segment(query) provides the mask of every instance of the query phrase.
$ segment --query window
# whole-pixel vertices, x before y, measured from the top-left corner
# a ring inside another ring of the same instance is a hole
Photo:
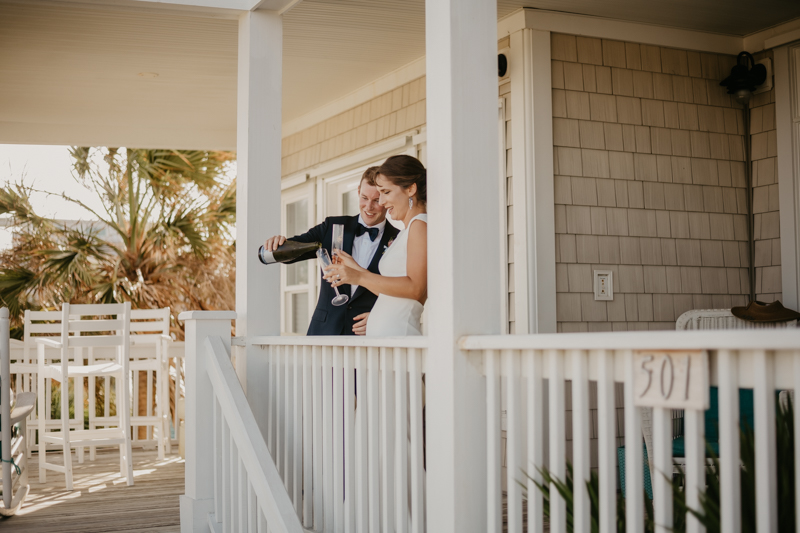
[[[288,265],[282,265],[282,277],[283,309],[282,332],[290,334],[305,334],[307,330],[316,295],[314,288],[313,275],[316,271],[316,261],[304,261]],[[283,192],[282,210],[283,212],[282,233],[288,237],[304,233],[313,225],[312,209],[313,201],[312,197],[313,189],[308,183]]]
[[[309,202],[307,198],[302,199],[286,205],[286,236],[289,237],[306,232],[309,226],[308,221]],[[305,264],[301,262],[286,266],[287,272],[287,286],[303,285],[308,283],[308,269]]]
[[[359,214],[359,205],[358,190],[357,189],[351,189],[341,193],[342,207],[342,214],[347,215],[354,216]]]

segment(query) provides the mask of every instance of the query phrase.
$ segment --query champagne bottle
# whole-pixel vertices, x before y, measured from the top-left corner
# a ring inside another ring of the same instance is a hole
[[[321,248],[321,243],[317,242],[305,243],[290,240],[286,240],[285,243],[280,246],[272,252],[265,251],[263,244],[259,249],[259,259],[263,264],[283,263],[294,260],[309,252],[314,253],[317,249]]]

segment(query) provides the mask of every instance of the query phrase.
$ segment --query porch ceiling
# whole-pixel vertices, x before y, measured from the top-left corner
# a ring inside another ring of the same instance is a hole
[[[181,148],[235,148],[237,31],[236,10],[214,9],[214,5],[239,5],[209,0],[174,0],[177,4],[123,0],[0,0],[0,143],[171,146]],[[284,16],[284,121],[293,119],[343,96],[424,55],[424,0],[303,0]],[[742,36],[800,17],[800,3],[795,0],[762,0],[755,10],[750,0],[661,0],[647,3],[635,0],[498,0],[499,18],[523,6]]]

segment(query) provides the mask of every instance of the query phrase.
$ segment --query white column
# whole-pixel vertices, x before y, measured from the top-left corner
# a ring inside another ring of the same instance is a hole
[[[512,34],[509,70],[511,81],[512,123],[514,147],[512,154],[514,199],[515,282],[517,286],[516,333],[556,333],[554,189],[550,31],[524,29]]]
[[[208,532],[208,514],[214,510],[213,447],[213,423],[211,415],[213,411],[213,389],[207,373],[207,356],[204,342],[207,336],[220,336],[229,352],[231,339],[230,331],[231,323],[236,317],[236,313],[232,311],[188,311],[180,314],[178,319],[185,321],[185,349],[186,359],[185,382],[185,492],[180,498],[181,533]]]
[[[800,222],[797,215],[799,207],[797,195],[799,186],[795,165],[797,124],[800,124],[800,110],[792,108],[792,102],[796,96],[798,81],[792,81],[791,77],[800,75],[800,53],[786,45],[774,49],[774,69],[777,142],[777,179],[779,192],[782,290],[782,304],[789,308],[797,309],[800,303]]]
[[[266,237],[280,233],[281,124],[282,80],[282,17],[275,12],[256,11],[243,14],[239,19],[237,121],[237,227],[236,286],[236,336],[275,335],[280,334],[280,272],[278,267],[261,265],[257,257],[257,250]],[[248,346],[244,349],[246,353],[246,390],[249,403],[263,434],[266,430],[266,388],[262,386],[266,370],[266,359],[260,349]]]
[[[427,494],[428,530],[444,533],[479,530],[487,523],[485,385],[479,373],[456,344],[460,337],[469,334],[498,334],[500,330],[500,291],[488,290],[499,277],[499,193],[496,181],[498,164],[497,97],[497,54],[496,3],[483,0],[426,0],[426,40],[429,220],[429,321],[430,353],[427,370],[427,445],[428,461]]]

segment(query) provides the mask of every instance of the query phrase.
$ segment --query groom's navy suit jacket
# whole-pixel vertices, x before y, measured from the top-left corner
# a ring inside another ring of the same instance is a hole
[[[341,306],[332,306],[331,301],[336,295],[330,283],[323,279],[317,305],[311,319],[307,335],[353,335],[354,318],[363,313],[371,311],[378,297],[360,285],[348,302]],[[323,247],[331,254],[332,242],[332,225],[337,224],[344,224],[343,250],[352,255],[355,231],[359,223],[358,216],[327,217],[323,223],[312,228],[307,232],[289,239],[300,242],[321,242]],[[387,221],[382,237],[367,270],[379,274],[378,267],[380,260],[390,241],[396,237],[399,231]],[[293,262],[316,259],[315,253],[307,253]],[[350,284],[338,287],[340,292],[349,296],[351,291]]]

